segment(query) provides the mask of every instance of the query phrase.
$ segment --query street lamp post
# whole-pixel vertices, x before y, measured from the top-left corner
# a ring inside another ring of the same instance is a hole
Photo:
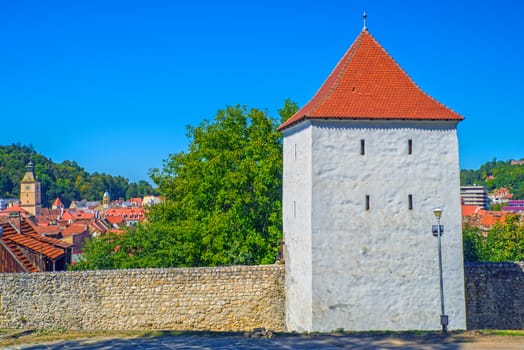
[[[442,209],[437,208],[432,211],[434,215],[437,220],[437,225],[432,226],[432,234],[438,238],[438,250],[439,266],[440,288],[441,309],[440,322],[442,326],[442,330],[444,333],[447,332],[448,321],[449,321],[448,317],[445,313],[444,296],[443,277],[442,258],[442,254],[441,237],[444,232],[444,226],[440,224],[440,220],[442,213]]]

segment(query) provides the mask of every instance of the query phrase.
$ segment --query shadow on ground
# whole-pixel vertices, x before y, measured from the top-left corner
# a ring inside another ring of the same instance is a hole
[[[458,333],[418,333],[414,332],[390,333],[350,333],[308,334],[270,333],[267,337],[251,333],[217,332],[190,332],[156,331],[139,337],[121,338],[96,338],[67,340],[44,344],[36,344],[16,345],[7,349],[23,349],[27,350],[48,349],[177,349],[258,349],[276,350],[313,349],[405,349],[409,350],[432,349],[448,350],[461,349],[461,345],[473,340]]]

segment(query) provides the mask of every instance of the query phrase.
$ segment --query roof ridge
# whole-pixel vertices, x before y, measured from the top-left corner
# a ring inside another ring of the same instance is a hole
[[[355,54],[356,50],[360,45],[362,43],[364,31],[362,31],[353,44],[349,48],[346,53],[339,61],[333,70],[325,81],[317,91],[315,95],[320,92],[320,91],[335,72],[340,64],[345,60],[345,62],[338,75],[336,80],[332,87],[329,89],[329,93],[313,107],[311,109],[312,113],[314,111],[333,94],[342,79],[343,74],[348,68],[352,58]]]
[[[408,77],[411,82],[418,90],[436,103],[449,110],[453,112],[459,114],[449,107],[445,105],[424,91],[416,82],[407,71],[402,68],[402,67],[392,55],[379,43],[371,33],[368,33],[371,39],[376,43],[379,48],[383,50],[385,54],[389,56],[389,57],[396,66]]]
[[[423,120],[462,121],[463,117],[425,92],[375,38],[369,31],[363,30],[342,57],[312,98],[289,119],[279,126],[278,131],[306,119],[356,119],[379,120]]]

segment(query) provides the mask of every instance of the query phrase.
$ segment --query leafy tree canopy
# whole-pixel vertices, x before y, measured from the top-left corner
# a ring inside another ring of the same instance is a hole
[[[465,261],[498,262],[503,262],[524,261],[524,225],[520,223],[520,216],[516,215],[511,215],[506,217],[505,224],[497,223],[486,233],[482,232],[480,229],[468,226],[463,229],[464,253],[464,257]]]
[[[282,140],[281,135],[276,129],[280,122],[290,117],[299,107],[288,99],[279,113],[281,118],[277,121],[261,110],[237,105],[219,111],[212,122],[205,120],[197,126],[187,126],[187,133],[190,143],[187,151],[170,155],[164,162],[163,168],[153,170],[150,175],[166,199],[165,203],[152,207],[148,213],[148,222],[128,231],[119,237],[117,243],[112,239],[93,239],[84,253],[84,260],[75,268],[116,268],[190,266],[210,266],[234,264],[260,264],[273,263],[277,256],[282,236],[281,222]],[[110,258],[104,260],[108,253]]]
[[[136,183],[129,183],[128,179],[121,176],[112,176],[107,174],[95,173],[91,174],[87,172],[75,162],[66,160],[61,163],[56,163],[42,155],[37,153],[32,146],[25,146],[18,144],[0,146],[0,198],[19,198],[20,182],[26,170],[26,167],[30,160],[35,164],[34,170],[36,176],[41,183],[42,195],[42,205],[50,207],[56,197],[60,197],[66,207],[74,200],[86,199],[92,201],[101,199],[104,192],[108,190],[113,198],[124,198],[141,197],[146,194],[156,194],[156,190],[146,181],[140,181]]]

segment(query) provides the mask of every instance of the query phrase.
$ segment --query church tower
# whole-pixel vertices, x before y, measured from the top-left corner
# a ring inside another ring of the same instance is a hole
[[[102,201],[103,207],[104,210],[109,209],[110,203],[110,195],[108,191],[104,192]]]
[[[20,207],[27,211],[33,215],[40,215],[41,207],[41,186],[40,182],[36,178],[34,172],[34,166],[31,160],[27,166],[26,172],[21,182],[20,193]]]
[[[283,134],[283,224],[285,247],[286,287],[286,323],[289,331],[376,330],[441,330],[437,239],[432,234],[432,225],[436,223],[432,209],[443,208],[442,223],[445,227],[442,243],[445,306],[449,319],[449,329],[466,329],[457,125],[464,118],[422,91],[373,37],[365,27],[310,101],[278,128]]]

